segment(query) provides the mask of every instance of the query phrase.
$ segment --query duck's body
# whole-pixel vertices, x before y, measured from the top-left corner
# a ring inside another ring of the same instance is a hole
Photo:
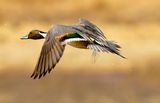
[[[63,54],[64,49],[66,44],[67,44],[74,47],[84,49],[89,49],[93,50],[94,54],[96,52],[109,52],[114,53],[124,58],[119,52],[119,50],[120,46],[111,41],[106,40],[106,38],[101,30],[96,26],[90,22],[84,19],[80,19],[80,23],[76,25],[69,26],[61,25],[56,25],[50,28],[48,32],[43,32],[38,30],[34,30],[30,32],[27,36],[24,36],[20,39],[41,39],[45,38],[45,41],[43,46],[41,52],[38,62],[34,71],[31,77],[35,78],[39,77],[40,79],[42,75],[45,76],[47,72],[49,73],[55,66],[58,62]]]
[[[70,34],[66,34],[56,38],[61,42],[62,46],[63,44],[67,44],[71,46],[76,48],[87,49],[87,46],[89,42],[87,40],[83,39],[84,38],[80,36],[80,35],[76,33],[72,33]]]
[[[86,41],[75,41],[73,42],[69,42],[68,44],[73,47],[83,49],[89,49],[87,48],[88,42]]]

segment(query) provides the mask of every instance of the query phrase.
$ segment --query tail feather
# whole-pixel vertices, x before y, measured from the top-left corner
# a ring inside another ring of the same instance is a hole
[[[121,47],[119,45],[112,41],[107,41],[106,43],[108,44],[104,46],[97,44],[89,44],[87,48],[88,48],[94,51],[95,52],[110,52],[118,55],[123,58],[126,58],[124,56],[120,54],[120,50],[119,50]]]
[[[121,47],[113,41],[107,41],[108,46],[107,47],[110,52],[118,55],[123,58],[127,58],[125,57],[122,55],[121,55],[119,51],[121,50],[119,50]]]

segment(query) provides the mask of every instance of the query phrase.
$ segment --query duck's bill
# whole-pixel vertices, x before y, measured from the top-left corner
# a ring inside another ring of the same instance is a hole
[[[20,37],[20,39],[24,40],[28,39],[28,35],[27,35]]]

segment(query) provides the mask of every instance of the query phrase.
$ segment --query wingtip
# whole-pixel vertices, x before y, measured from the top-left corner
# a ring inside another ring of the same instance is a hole
[[[30,77],[30,78],[35,79],[39,76],[37,75],[36,75],[33,73]]]
[[[46,72],[44,72],[43,75],[43,77],[48,73]]]
[[[30,77],[30,78],[34,79],[38,79],[36,78],[40,79],[46,75],[47,73],[48,72],[44,72],[43,74],[38,75],[33,73]],[[50,72],[49,71],[49,73],[50,73]]]
[[[32,78],[33,78],[34,74],[34,73],[29,77]]]
[[[38,78],[39,79],[41,79],[42,75],[41,73]]]

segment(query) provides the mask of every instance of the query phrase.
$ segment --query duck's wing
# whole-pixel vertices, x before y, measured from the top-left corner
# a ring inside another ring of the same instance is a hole
[[[95,41],[96,41],[103,45],[107,45],[106,42],[106,36],[105,38],[104,34],[97,26],[85,19],[83,19],[81,18],[79,23],[77,25],[73,25],[72,28],[76,30],[78,34],[82,36],[83,38],[88,40],[89,41],[93,43]]]
[[[83,18],[80,18],[79,20],[79,24],[81,24],[84,28],[89,30],[95,33],[95,34],[104,38],[107,38],[103,35],[105,34],[94,24],[87,20]]]
[[[49,30],[44,43],[41,51],[40,56],[34,71],[32,75],[30,76],[35,79],[35,78],[39,77],[40,79],[43,75],[44,77],[48,71],[49,74],[50,72],[55,66],[59,61],[61,57],[63,54],[64,48],[65,50],[65,45],[61,45],[61,44],[58,39],[55,38],[69,32],[72,32],[72,30],[62,25],[58,25],[51,27]]]

